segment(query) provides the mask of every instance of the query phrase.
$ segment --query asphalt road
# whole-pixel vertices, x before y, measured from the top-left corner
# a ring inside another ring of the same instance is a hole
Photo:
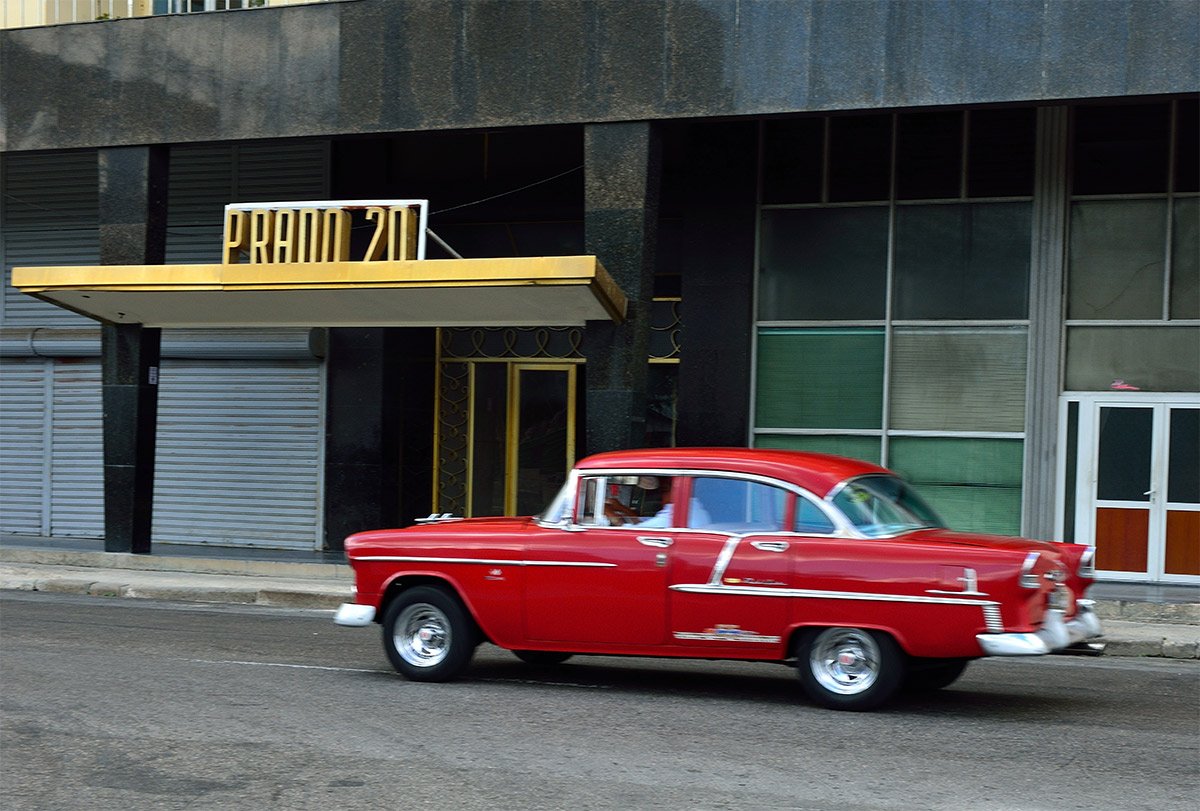
[[[375,629],[337,628],[327,613],[248,607],[217,607],[0,591],[0,805],[5,809],[477,809],[1055,809],[1197,809],[1200,796],[1200,663],[1191,660],[1056,658],[977,661],[954,687],[929,696],[906,697],[882,711],[866,714],[827,711],[806,702],[790,669],[775,665],[579,657],[555,669],[534,669],[494,646],[481,647],[466,680],[441,686],[406,682],[389,670]]]

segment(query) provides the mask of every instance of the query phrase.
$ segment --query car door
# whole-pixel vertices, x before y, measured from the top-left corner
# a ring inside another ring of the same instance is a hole
[[[538,642],[573,643],[634,647],[664,644],[666,636],[666,591],[671,532],[662,528],[639,530],[636,524],[613,524],[605,517],[604,504],[614,490],[635,488],[638,476],[581,476],[573,515],[564,528],[544,529],[531,533],[525,551],[524,625],[528,640]]]
[[[793,496],[785,490],[765,482],[727,476],[695,476],[690,482],[688,527],[677,532],[671,558],[669,611],[672,642],[699,649],[732,648],[749,657],[773,654],[789,622],[791,601],[789,593],[794,576],[790,553],[792,541],[786,535]]]

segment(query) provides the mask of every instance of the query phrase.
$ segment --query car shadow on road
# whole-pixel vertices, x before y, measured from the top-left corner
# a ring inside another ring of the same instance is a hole
[[[625,657],[579,656],[563,664],[548,666],[532,665],[496,654],[478,659],[462,678],[460,684],[527,685],[608,690],[648,697],[692,698],[737,703],[819,708],[805,696],[793,669],[776,663],[647,659]],[[936,691],[916,692],[901,691],[877,711],[974,719],[993,717],[1009,720],[1068,720],[1094,705],[1094,700],[1084,696],[1073,697],[1002,685],[983,687],[967,683]]]

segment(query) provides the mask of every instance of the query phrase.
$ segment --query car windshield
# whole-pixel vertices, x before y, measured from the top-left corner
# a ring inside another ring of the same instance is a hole
[[[552,524],[561,522],[569,516],[573,493],[574,483],[569,477],[543,512],[533,517],[539,521]]]
[[[884,537],[927,527],[945,527],[944,523],[938,516],[916,493],[909,485],[894,476],[872,475],[854,479],[846,483],[831,501],[858,530],[869,537]]]

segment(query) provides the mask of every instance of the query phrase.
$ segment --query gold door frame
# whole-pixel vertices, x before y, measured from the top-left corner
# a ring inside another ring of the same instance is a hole
[[[521,373],[525,371],[561,371],[567,373],[567,430],[566,441],[567,451],[563,479],[574,465],[575,454],[577,389],[577,363],[525,362],[521,363],[510,363],[508,369],[508,396],[506,422],[505,494],[504,505],[505,515],[515,515],[517,505],[520,422],[520,391]],[[468,465],[473,461],[469,456]]]

